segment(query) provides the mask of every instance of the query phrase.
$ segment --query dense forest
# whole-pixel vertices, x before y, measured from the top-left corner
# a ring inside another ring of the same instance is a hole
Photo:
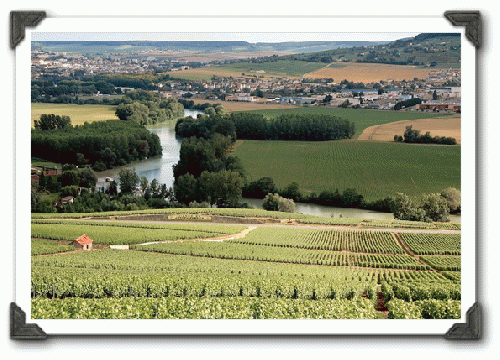
[[[101,122],[89,123],[79,126],[67,126],[61,129],[47,130],[33,129],[31,133],[31,148],[32,156],[62,164],[91,165],[98,171],[118,165],[124,165],[133,161],[162,155],[162,150],[158,136],[149,132],[146,128],[135,122],[131,121],[110,120]]]

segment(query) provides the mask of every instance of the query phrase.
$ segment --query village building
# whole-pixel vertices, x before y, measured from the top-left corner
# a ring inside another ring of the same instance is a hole
[[[74,248],[82,249],[86,251],[88,251],[92,250],[92,246],[93,240],[89,238],[86,234],[85,234],[81,236],[74,241],[73,244],[76,247]]]

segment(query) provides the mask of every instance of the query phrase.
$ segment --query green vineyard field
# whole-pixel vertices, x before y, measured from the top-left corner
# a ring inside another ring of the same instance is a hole
[[[460,255],[419,255],[421,260],[407,253],[397,236],[414,249],[430,252],[435,243],[435,254],[452,249],[461,239],[453,234],[413,234],[373,229],[358,230],[354,229],[288,228],[286,224],[265,226],[223,225],[206,222],[201,224],[143,221],[43,219],[32,219],[31,297],[32,301],[31,315],[33,319],[61,319],[178,318],[289,319],[312,318],[316,319],[449,318],[460,317],[461,282]],[[60,245],[83,234],[87,234],[101,246],[92,251],[75,250],[72,246]],[[167,214],[179,214],[191,221],[200,220],[196,214],[221,216],[219,211],[197,213],[187,211]],[[131,244],[131,250],[106,249],[109,244]],[[221,240],[219,236],[238,233],[247,228],[243,236]],[[386,302],[386,312],[382,311],[377,305],[381,297]],[[243,215],[238,209],[228,209],[226,214]],[[201,238],[216,238],[211,241],[195,241]],[[56,253],[67,250],[73,250],[60,256]]]

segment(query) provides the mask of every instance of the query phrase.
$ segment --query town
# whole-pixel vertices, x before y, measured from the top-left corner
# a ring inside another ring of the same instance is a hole
[[[263,70],[253,70],[246,72],[229,74],[229,76],[213,75],[208,79],[195,80],[184,77],[185,72],[195,70],[205,72],[212,70],[217,74],[217,70],[224,62],[219,61],[206,63],[200,62],[189,62],[173,57],[152,56],[146,52],[106,55],[85,55],[73,53],[54,53],[33,49],[32,54],[32,81],[67,79],[73,79],[80,76],[91,76],[117,74],[141,74],[145,75],[168,74],[162,81],[149,84],[150,90],[160,93],[164,98],[188,99],[192,100],[231,101],[259,104],[281,104],[388,110],[395,109],[396,104],[401,103],[401,108],[409,107],[413,111],[459,113],[461,108],[461,72],[459,68],[435,69],[430,70],[425,78],[394,80],[388,79],[377,82],[353,82],[348,79],[319,78],[277,75],[267,73]],[[108,97],[114,92],[123,94],[134,88],[122,86],[114,89],[90,91],[86,89],[86,94],[104,98]],[[418,103],[411,102],[412,99],[419,99]]]

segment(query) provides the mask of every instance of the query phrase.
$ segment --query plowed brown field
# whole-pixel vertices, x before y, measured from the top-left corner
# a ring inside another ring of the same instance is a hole
[[[418,68],[414,66],[409,66],[382,64],[356,63],[343,63],[335,67],[336,65],[329,66],[304,75],[305,78],[333,78],[335,82],[339,82],[345,79],[352,82],[361,82],[366,83],[393,80],[413,80],[415,77],[420,79],[425,78],[431,70]]]
[[[377,125],[366,128],[358,138],[358,140],[389,141],[394,141],[394,135],[399,135],[403,136],[406,126],[412,125],[413,129],[420,130],[420,134],[425,134],[428,130],[432,136],[442,136],[455,138],[458,144],[461,144],[461,117],[455,117],[453,118],[423,119],[398,121],[382,125]]]

